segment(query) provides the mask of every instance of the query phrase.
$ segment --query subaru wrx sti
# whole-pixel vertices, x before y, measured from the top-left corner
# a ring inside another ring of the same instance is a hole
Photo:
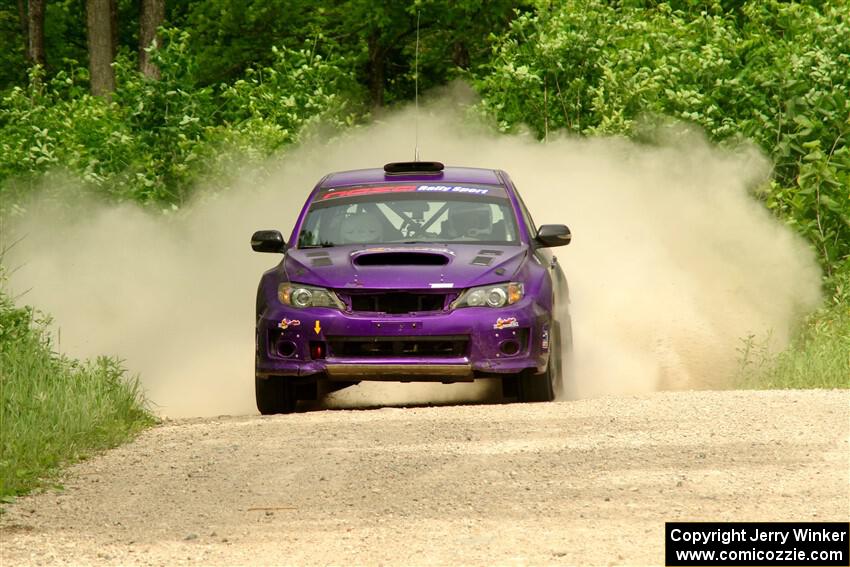
[[[254,251],[282,254],[281,262],[261,276],[256,303],[256,403],[261,414],[293,412],[299,400],[368,380],[466,382],[481,378],[501,379],[505,395],[523,401],[551,401],[562,387],[572,347],[568,283],[552,248],[570,243],[571,235],[566,225],[536,225],[510,177],[501,170],[443,166],[437,162],[388,163],[384,168],[331,173],[319,181],[307,200],[287,242],[278,230],[257,231],[251,239]]]

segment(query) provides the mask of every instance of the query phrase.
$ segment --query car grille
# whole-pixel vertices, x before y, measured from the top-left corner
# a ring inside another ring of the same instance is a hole
[[[446,293],[389,292],[385,293],[353,293],[348,296],[351,312],[367,312],[393,314],[401,314],[417,312],[440,311],[446,307]]]
[[[330,355],[334,357],[349,358],[382,358],[407,357],[458,358],[466,355],[470,338],[465,335],[448,335],[445,336],[351,337],[328,337]]]

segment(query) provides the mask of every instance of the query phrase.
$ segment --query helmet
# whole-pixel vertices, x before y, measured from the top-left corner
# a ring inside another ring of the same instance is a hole
[[[449,208],[447,218],[443,226],[443,232],[452,237],[467,237],[476,238],[482,235],[489,235],[493,227],[493,221],[491,207],[486,203],[464,202],[452,202]]]

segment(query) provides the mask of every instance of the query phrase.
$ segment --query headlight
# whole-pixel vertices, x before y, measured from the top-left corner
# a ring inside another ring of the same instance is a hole
[[[453,308],[485,306],[495,308],[501,307],[515,303],[521,300],[524,295],[524,284],[511,282],[503,284],[477,287],[468,289],[462,293],[452,305]]]
[[[295,284],[287,282],[280,284],[278,290],[278,297],[281,303],[298,308],[317,307],[329,307],[344,310],[344,306],[333,291],[324,288]]]

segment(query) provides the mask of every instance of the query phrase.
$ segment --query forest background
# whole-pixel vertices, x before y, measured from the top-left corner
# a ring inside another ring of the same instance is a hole
[[[850,368],[850,8],[845,0],[788,2],[775,0],[581,0],[547,1],[421,0],[384,3],[359,0],[0,0],[0,263],[1,496],[28,491],[51,467],[120,441],[150,422],[139,387],[114,358],[79,363],[58,353],[48,331],[49,318],[3,289],[3,252],[15,243],[3,229],[4,222],[24,215],[35,194],[60,200],[71,185],[105,202],[134,202],[158,215],[178,212],[210,178],[225,192],[235,163],[257,165],[296,146],[318,128],[325,136],[355,128],[413,101],[418,18],[420,93],[462,79],[478,93],[467,114],[507,135],[526,129],[544,145],[551,135],[624,136],[645,144],[655,144],[646,124],[676,120],[697,127],[716,145],[734,147],[744,141],[755,143],[774,163],[771,181],[753,191],[755,199],[809,242],[823,270],[824,305],[804,321],[788,351],[768,356],[751,343],[742,345],[742,387],[847,387]]]

